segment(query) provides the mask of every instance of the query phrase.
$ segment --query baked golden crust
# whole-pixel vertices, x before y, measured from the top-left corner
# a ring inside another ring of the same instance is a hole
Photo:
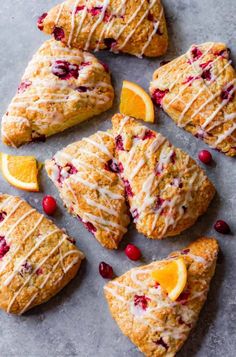
[[[16,314],[21,314],[33,307],[47,301],[64,287],[76,274],[84,257],[83,253],[79,251],[73,243],[73,240],[53,223],[34,209],[21,198],[3,194],[0,194],[0,303],[0,307],[5,311]]]
[[[179,126],[184,128],[195,136],[204,140],[207,144],[229,156],[236,156],[236,98],[235,94],[236,84],[236,72],[232,66],[229,56],[229,51],[223,43],[204,43],[204,44],[191,46],[188,52],[163,66],[157,69],[154,73],[150,88],[150,91],[154,101],[161,106]]]
[[[123,52],[138,56],[143,55],[153,57],[162,55],[166,52],[168,44],[168,36],[163,8],[160,0],[102,0],[98,2],[94,0],[82,0],[78,1],[72,0],[68,0],[60,5],[58,5],[45,14],[39,19],[38,26],[43,31],[48,34],[54,34],[55,38],[62,41],[68,46],[72,46],[80,49],[93,50],[109,49],[113,52]]]
[[[89,137],[68,146],[64,149],[56,153],[52,160],[47,160],[45,166],[48,174],[58,189],[61,197],[69,212],[82,221],[86,227],[104,247],[111,249],[116,249],[126,230],[129,223],[128,209],[125,200],[125,191],[121,180],[117,174],[118,166],[114,160],[115,144],[112,134],[109,132],[99,132]]]
[[[42,45],[30,62],[24,74],[16,95],[13,99],[7,111],[2,120],[2,139],[5,144],[17,147],[28,142],[38,140],[64,130],[110,108],[113,102],[114,92],[109,74],[106,67],[95,58],[92,54],[74,49],[69,49],[61,43],[54,40],[49,40]]]
[[[201,309],[207,297],[210,281],[214,274],[218,250],[218,244],[215,239],[207,238],[200,238],[181,251],[173,253],[165,260],[157,261],[145,266],[132,269],[123,275],[109,282],[104,288],[105,296],[107,300],[111,314],[124,334],[129,337],[134,344],[148,357],[167,357],[174,356],[181,348],[195,324]],[[184,259],[188,270],[186,288],[175,302],[171,301],[159,284],[158,286],[151,276],[151,272],[167,262],[171,259],[175,259],[181,256]]]
[[[175,147],[165,138],[160,134],[155,132],[140,124],[132,118],[117,113],[112,119],[113,127],[113,131],[116,141],[117,157],[123,168],[121,175],[124,182],[132,216],[136,225],[137,230],[152,239],[161,239],[165,237],[176,235],[194,224],[198,217],[205,212],[215,192],[214,186],[209,180],[202,169],[198,167],[194,160],[181,150]]]

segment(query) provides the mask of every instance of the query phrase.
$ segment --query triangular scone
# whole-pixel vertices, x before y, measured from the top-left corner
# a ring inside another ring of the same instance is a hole
[[[18,146],[31,141],[42,140],[46,137],[62,131],[91,117],[105,111],[111,107],[113,101],[114,93],[107,67],[98,61],[92,54],[75,49],[68,49],[61,43],[54,40],[49,40],[42,45],[30,62],[24,74],[16,95],[13,99],[2,121],[2,139],[5,144],[13,146]]]
[[[148,357],[170,357],[175,355],[183,345],[198,318],[199,313],[207,297],[210,281],[214,274],[218,250],[218,244],[215,239],[207,238],[200,238],[185,249],[171,254],[166,260],[157,261],[145,266],[135,268],[110,282],[104,288],[106,298],[108,302],[111,314],[124,334],[129,337],[134,344]],[[172,259],[176,259],[178,257],[182,257],[187,265],[187,283],[185,288],[177,300],[173,302],[162,288],[152,278],[151,273]]]
[[[38,28],[49,34],[53,34],[56,40],[62,41],[69,47],[74,47],[86,50],[94,50],[109,49],[113,52],[123,52],[138,56],[144,55],[153,57],[162,55],[166,52],[168,43],[168,38],[164,13],[162,5],[160,0],[102,0],[98,1],[90,0],[67,0],[41,16],[38,21]]]
[[[236,97],[235,93],[236,85],[236,73],[229,58],[229,51],[224,44],[218,43],[205,43],[200,45],[193,45],[187,53],[161,67],[154,72],[153,79],[151,83],[150,90],[153,100],[165,110],[176,123],[180,127],[184,128],[195,136],[204,140],[207,144],[229,156],[236,156]]]
[[[21,314],[33,307],[47,301],[64,287],[76,274],[84,257],[83,253],[78,250],[74,244],[74,240],[67,235],[66,233],[20,198],[8,195],[0,194],[0,303],[0,307],[9,313]]]
[[[207,177],[202,169],[198,167],[194,160],[181,150],[175,147],[165,138],[160,134],[151,130],[140,124],[131,117],[126,117],[120,114],[116,114],[112,119],[114,136],[116,141],[117,155],[120,166],[121,176],[124,182],[132,216],[136,225],[137,230],[145,235],[149,238],[158,239],[179,234],[180,232],[194,224],[198,217],[205,212],[215,192],[214,187]]]
[[[110,132],[99,132],[87,138],[83,139],[70,145],[64,149],[56,153],[52,160],[46,161],[46,169],[49,176],[57,187],[61,197],[69,212],[82,221],[86,227],[104,247],[111,249],[116,249],[120,241],[127,230],[127,226],[130,220],[125,199],[125,191],[123,183],[117,174],[119,168],[114,159],[115,145],[114,139]]]

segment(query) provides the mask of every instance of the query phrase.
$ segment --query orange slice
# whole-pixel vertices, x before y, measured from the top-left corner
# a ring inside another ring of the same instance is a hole
[[[144,120],[145,122],[149,122],[154,123],[154,108],[153,103],[149,95],[145,92],[143,88],[136,84],[125,80],[123,81],[123,85],[121,93],[120,108],[120,112],[125,115],[131,116],[136,118]]]
[[[1,152],[1,170],[4,177],[8,182],[8,183],[17,188],[22,190],[29,191],[39,191],[38,178],[37,180],[38,172],[37,162],[34,156],[17,156],[9,155]]]
[[[159,269],[152,272],[151,275],[154,280],[159,283],[162,288],[168,293],[169,298],[173,301],[177,299],[184,289],[186,285],[187,279],[187,271],[185,263],[183,257],[175,260],[171,261],[164,265]]]

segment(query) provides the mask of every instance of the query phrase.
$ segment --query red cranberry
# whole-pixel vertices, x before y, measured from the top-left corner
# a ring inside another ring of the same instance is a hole
[[[155,209],[158,210],[160,209],[163,204],[165,200],[158,196],[155,204]]]
[[[153,13],[152,15],[150,11],[148,13],[147,19],[152,22],[154,21]]]
[[[80,86],[75,89],[75,90],[81,93],[89,91],[87,90],[89,89],[85,86]]]
[[[94,234],[97,230],[95,226],[90,222],[84,222],[83,221],[84,225],[88,231]]]
[[[40,31],[44,30],[43,29],[43,21],[46,17],[48,14],[46,13],[44,13],[38,18],[37,25]]]
[[[189,253],[190,251],[191,250],[187,248],[181,251],[182,256],[183,255],[185,255]]]
[[[131,214],[133,218],[134,222],[135,223],[136,223],[139,217],[139,213],[136,207],[134,210],[131,210]]]
[[[162,101],[165,96],[169,91],[168,89],[166,90],[164,90],[156,89],[152,95],[152,97],[156,105],[157,104],[159,106],[161,106],[162,102]]]
[[[220,233],[225,234],[229,234],[230,232],[230,228],[229,226],[225,221],[221,220],[217,220],[214,226],[215,230]]]
[[[205,164],[207,164],[207,165],[211,163],[212,159],[212,156],[210,152],[206,150],[201,150],[198,155],[199,160]]]
[[[57,62],[56,60],[52,66],[52,73],[61,79],[66,79],[69,74],[69,63],[67,61],[63,61],[59,60]]]
[[[105,165],[105,169],[108,171],[110,171],[114,173],[119,173],[123,171],[123,167],[121,163],[118,163],[113,159],[109,160]]]
[[[76,79],[78,78],[79,74],[79,66],[76,64],[69,64],[69,67],[68,67],[70,75],[74,77]]]
[[[64,39],[63,38],[65,37],[65,34],[63,28],[59,27],[54,27],[52,34],[53,34],[56,41],[60,41]]]
[[[200,58],[203,54],[200,49],[199,49],[196,47],[194,47],[191,51],[192,57],[195,61],[196,60]]]
[[[143,138],[142,136],[142,140],[144,140],[154,138],[156,137],[155,133],[152,131],[147,129],[145,132]]]
[[[22,265],[20,270],[20,274],[30,274],[33,270],[33,269],[32,265],[28,262],[27,261],[23,264]]]
[[[21,82],[18,88],[18,93],[20,94],[24,93],[27,89],[27,88],[31,86],[32,82],[28,80]]]
[[[82,6],[77,6],[76,9],[75,14],[76,14],[81,11],[85,8],[85,5],[80,5]]]
[[[137,306],[141,307],[144,310],[146,310],[148,306],[148,302],[152,300],[150,298],[145,296],[146,295],[135,295],[134,298],[134,305]]]
[[[67,166],[65,167],[69,168],[68,171],[67,171],[69,175],[72,175],[77,173],[78,171],[75,166],[69,163],[65,165]]]
[[[55,213],[57,206],[56,200],[51,196],[48,195],[43,198],[42,204],[44,211],[47,215],[53,215]]]
[[[0,222],[2,222],[5,218],[7,215],[8,214],[4,211],[0,212]]]
[[[167,351],[169,347],[168,345],[163,339],[161,336],[160,339],[159,339],[153,342],[156,343],[158,345],[160,345],[166,349]]]
[[[139,260],[141,256],[141,252],[139,248],[136,246],[132,244],[128,244],[125,249],[125,253],[127,257],[131,260],[135,261]]]
[[[133,195],[132,189],[128,180],[123,180],[124,186],[125,184],[125,189],[127,196],[133,197],[134,193]]]
[[[123,141],[122,137],[123,136],[120,135],[116,136],[115,140],[116,146],[116,148],[119,150],[124,150]]]
[[[43,269],[42,268],[38,268],[36,271],[37,276],[38,275],[42,275],[43,273]]]
[[[201,77],[206,80],[209,81],[211,80],[211,69],[210,68],[208,69],[203,71]]]
[[[113,38],[106,38],[103,40],[105,45],[107,49],[111,49],[116,43],[117,41]]]
[[[102,6],[98,7],[93,7],[87,11],[90,13],[91,13],[92,16],[95,16],[100,14],[102,10]]]
[[[185,305],[186,304],[188,299],[190,295],[190,290],[187,289],[183,291],[179,296],[176,301],[182,304],[183,305]]]
[[[102,277],[106,279],[112,279],[114,275],[113,268],[108,264],[104,262],[101,262],[99,265],[99,272]]]
[[[230,101],[233,97],[234,85],[230,85],[229,87],[223,90],[222,89],[221,95],[221,99],[224,100],[228,100]]]
[[[8,251],[9,251],[10,247],[7,243],[4,236],[0,236],[0,259],[1,259],[5,256]]]

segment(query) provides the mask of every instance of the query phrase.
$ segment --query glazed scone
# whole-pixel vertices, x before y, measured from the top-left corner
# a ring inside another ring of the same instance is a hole
[[[61,43],[54,40],[49,40],[42,45],[30,62],[24,74],[16,95],[11,102],[7,111],[2,120],[2,139],[5,144],[17,147],[25,143],[32,141],[42,140],[46,137],[62,131],[87,119],[107,110],[112,106],[114,94],[113,88],[111,84],[111,79],[106,66],[100,62],[90,53],[74,49],[69,49]]]
[[[21,314],[33,307],[47,301],[64,287],[76,274],[84,257],[83,253],[78,250],[74,244],[74,240],[66,234],[53,223],[20,198],[4,194],[0,194],[0,302],[0,307],[9,313]]]
[[[108,49],[114,53],[123,52],[142,57],[143,55],[153,57],[162,55],[166,52],[168,44],[168,37],[163,7],[160,0],[102,0],[98,1],[92,0],[68,0],[53,8],[48,13],[44,13],[38,20],[38,28],[48,34],[53,34],[56,40],[61,41],[69,47],[75,47],[80,49],[97,51],[103,49]]]
[[[180,149],[176,148],[165,138],[160,134],[155,132],[140,124],[132,118],[117,113],[112,119],[114,136],[115,136],[117,157],[121,171],[121,176],[125,185],[131,212],[138,231],[149,238],[156,239],[161,239],[165,237],[176,235],[194,224],[198,217],[205,212],[215,192],[214,186],[209,180],[202,169],[197,166],[196,162]]]
[[[229,156],[236,156],[236,98],[235,94],[236,84],[236,73],[231,64],[232,62],[229,57],[229,51],[223,43],[204,43],[204,44],[191,46],[188,52],[163,66],[159,68],[154,72],[153,79],[151,83],[150,90],[153,100],[165,110],[175,122],[179,126],[190,132],[195,136],[204,140],[209,146],[218,150]]]
[[[129,337],[134,344],[148,357],[172,357],[178,352],[184,343],[197,320],[201,309],[207,297],[210,281],[214,274],[218,251],[218,244],[215,239],[207,238],[200,238],[181,251],[170,254],[168,258],[161,261],[157,261],[145,266],[134,268],[123,275],[111,281],[105,286],[104,290],[111,314],[124,334]],[[155,281],[152,277],[151,273],[171,260],[177,259],[178,257],[182,257],[187,265],[187,285],[177,300],[173,302],[162,288]]]
[[[127,230],[127,226],[130,220],[125,199],[125,191],[124,186],[120,178],[117,174],[119,167],[114,159],[115,143],[113,136],[108,132],[98,132],[88,138],[83,139],[70,145],[64,149],[56,153],[52,160],[47,161],[45,166],[49,176],[58,189],[62,199],[69,212],[83,222],[86,228],[92,233],[102,246],[111,249],[116,249],[120,241]]]

